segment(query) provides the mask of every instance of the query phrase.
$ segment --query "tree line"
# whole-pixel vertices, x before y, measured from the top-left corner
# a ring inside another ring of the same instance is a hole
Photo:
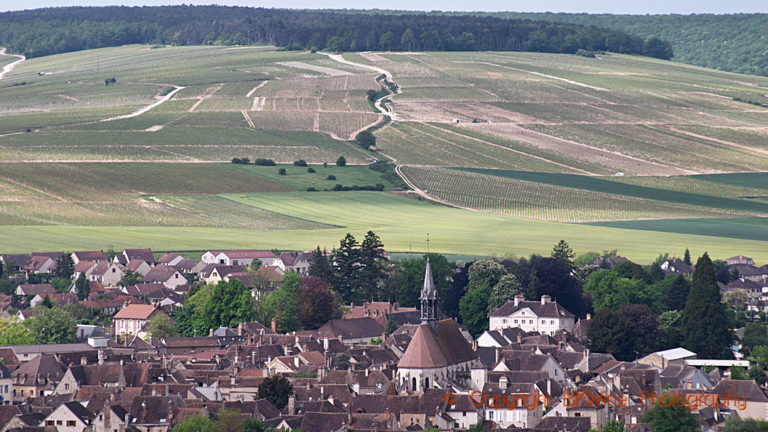
[[[669,45],[657,39],[647,41],[616,30],[589,26],[487,16],[467,16],[432,13],[350,13],[342,11],[319,11],[213,6],[181,6],[156,7],[65,7],[0,13],[0,45],[6,46],[10,52],[22,53],[30,58],[66,52],[128,44],[210,45],[238,45],[267,44],[290,49],[326,50],[338,52],[371,50],[392,51],[486,51],[530,51],[560,53],[575,53],[579,50],[613,52],[666,57],[671,56]]]

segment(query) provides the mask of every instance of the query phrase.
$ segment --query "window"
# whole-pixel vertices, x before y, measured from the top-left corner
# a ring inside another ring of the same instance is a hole
[[[515,319],[512,321],[516,324],[519,322],[517,321],[519,320]]]
[[[417,380],[414,376],[414,378],[412,378],[412,391],[414,391],[414,393],[417,389]]]
[[[427,389],[429,388],[429,378],[425,378],[425,381],[424,388]]]
[[[72,420],[68,420],[67,423],[67,427],[75,427],[76,425],[76,421]]]
[[[529,320],[529,324],[533,324],[533,320]]]
[[[52,420],[46,420],[45,424],[47,425],[45,426],[54,426],[54,421]]]
[[[507,323],[507,320],[505,319],[503,319],[503,323]]]
[[[551,320],[550,323],[552,325],[554,325],[555,321],[554,323],[554,320]]]
[[[57,425],[61,425],[63,424],[62,420],[57,420],[56,423]]]
[[[543,325],[547,322],[545,320],[541,320],[541,324]]]
[[[112,268],[112,273],[116,273],[116,269],[114,268]]]
[[[25,395],[25,390],[23,389],[21,389],[21,396],[24,397]]]
[[[493,420],[494,418],[494,411],[488,411],[488,420]]]

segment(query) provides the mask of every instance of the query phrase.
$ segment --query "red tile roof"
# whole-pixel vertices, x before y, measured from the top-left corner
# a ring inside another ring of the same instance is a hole
[[[156,308],[151,305],[144,305],[132,304],[125,307],[118,312],[114,317],[116,319],[147,319],[155,312]]]
[[[441,367],[447,365],[448,363],[439,346],[431,330],[427,324],[421,324],[417,329],[406,351],[398,364],[398,368],[432,368]]]

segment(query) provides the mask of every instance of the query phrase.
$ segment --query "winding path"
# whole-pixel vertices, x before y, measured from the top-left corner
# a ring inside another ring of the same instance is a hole
[[[19,64],[25,61],[27,57],[20,55],[6,54],[6,48],[2,48],[0,51],[0,56],[5,56],[16,57],[20,59],[16,61],[4,66],[2,72],[0,72],[0,79],[5,78],[5,75],[10,72]]]
[[[109,118],[100,120],[99,122],[106,122],[125,119],[136,117],[147,112],[156,107],[170,100],[173,96],[186,87],[174,85],[175,89],[154,103],[148,106],[128,114]]]

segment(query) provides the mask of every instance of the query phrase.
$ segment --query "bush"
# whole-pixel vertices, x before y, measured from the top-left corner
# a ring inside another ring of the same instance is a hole
[[[327,168],[328,167],[328,163],[326,162],[324,162],[323,165],[324,168]]]
[[[336,180],[336,177],[333,175],[328,175],[326,179],[329,180]]]
[[[258,158],[254,161],[255,165],[266,166],[275,166],[276,164],[273,160],[269,159]]]
[[[286,175],[287,173],[285,168],[281,168],[278,170],[278,174],[281,175]]]
[[[307,166],[307,162],[304,160],[296,160],[298,161],[294,161],[293,164],[294,166],[305,167]]]
[[[250,159],[246,157],[247,158],[242,158],[241,161],[242,164],[248,164],[250,163]]]
[[[316,188],[312,187],[308,187],[306,190],[306,191],[311,192],[317,191],[316,190]]]
[[[316,170],[314,168],[310,167],[307,170],[307,172],[311,174],[312,173],[316,173]]]
[[[233,158],[231,162],[233,164],[241,164],[241,160],[238,158]]]
[[[345,167],[346,165],[346,159],[342,156],[341,156],[337,159],[336,164],[337,166],[341,167]]]

